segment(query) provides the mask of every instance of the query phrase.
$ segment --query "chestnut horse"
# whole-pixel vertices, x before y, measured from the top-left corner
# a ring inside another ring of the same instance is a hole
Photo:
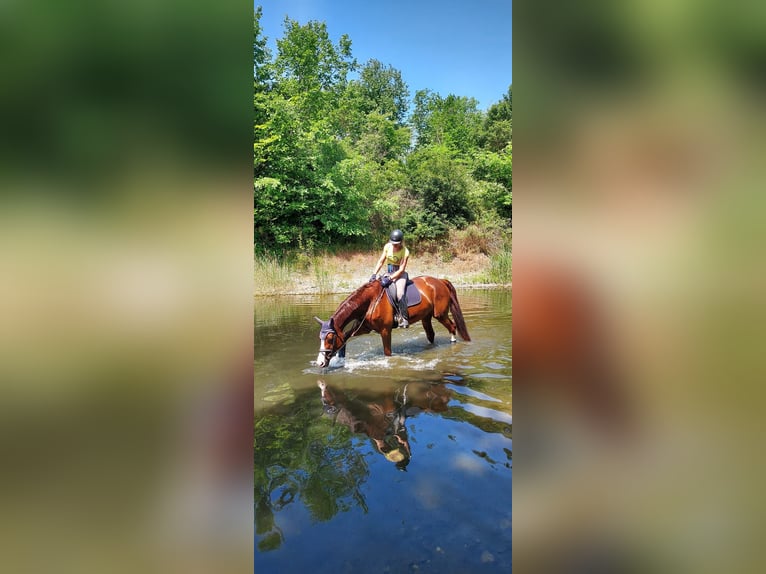
[[[384,294],[384,289],[379,279],[365,284],[343,301],[327,322],[315,317],[313,318],[321,324],[320,337],[320,350],[315,364],[321,368],[327,367],[332,357],[337,353],[341,357],[345,357],[345,344],[350,337],[376,331],[381,335],[385,356],[391,356],[391,333],[394,326],[394,308]],[[435,335],[431,320],[434,316],[450,333],[452,342],[456,341],[456,331],[465,342],[471,340],[467,330],[454,286],[448,280],[425,276],[420,276],[412,280],[421,295],[421,302],[409,308],[409,320],[411,324],[422,321],[429,342],[433,344]],[[357,326],[346,329],[355,320]],[[450,312],[454,321],[448,317]]]

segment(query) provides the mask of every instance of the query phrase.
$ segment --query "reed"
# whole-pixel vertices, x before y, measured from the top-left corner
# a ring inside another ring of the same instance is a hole
[[[510,243],[490,256],[489,267],[487,271],[487,276],[490,283],[501,284],[507,284],[512,282],[512,252],[510,248]]]
[[[293,273],[291,267],[288,263],[281,261],[275,257],[267,256],[256,256],[254,262],[254,295],[270,295],[285,292],[291,286]]]
[[[335,270],[331,269],[326,257],[321,257],[317,256],[312,258],[311,266],[313,269],[313,273],[317,289],[320,294],[325,294],[332,293],[335,287],[335,282],[334,278],[336,274]]]

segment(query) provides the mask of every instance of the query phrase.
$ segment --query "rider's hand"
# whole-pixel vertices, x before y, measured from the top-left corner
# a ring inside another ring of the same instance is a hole
[[[381,283],[384,288],[389,286],[391,283],[392,282],[390,277],[386,275],[381,278]]]
[[[369,282],[374,282],[377,278],[378,277],[374,274],[370,277]]]

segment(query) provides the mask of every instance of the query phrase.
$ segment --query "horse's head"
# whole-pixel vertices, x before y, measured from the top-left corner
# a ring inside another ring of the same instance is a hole
[[[342,333],[336,332],[334,323],[332,318],[327,321],[323,321],[317,317],[313,317],[321,326],[319,337],[320,339],[320,347],[316,362],[316,365],[322,369],[328,366],[332,357],[344,346],[344,338]]]

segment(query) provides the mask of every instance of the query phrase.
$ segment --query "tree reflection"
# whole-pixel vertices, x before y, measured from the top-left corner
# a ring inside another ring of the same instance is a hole
[[[275,408],[256,418],[254,428],[254,474],[255,530],[258,537],[258,551],[269,551],[280,547],[284,539],[282,532],[276,521],[275,514],[296,500],[300,500],[316,521],[327,521],[339,512],[359,506],[366,512],[367,506],[360,488],[370,473],[361,454],[354,450],[351,443],[351,433],[342,428],[332,429],[332,422],[321,417],[314,398],[314,408],[307,396],[295,401],[290,410]]]

